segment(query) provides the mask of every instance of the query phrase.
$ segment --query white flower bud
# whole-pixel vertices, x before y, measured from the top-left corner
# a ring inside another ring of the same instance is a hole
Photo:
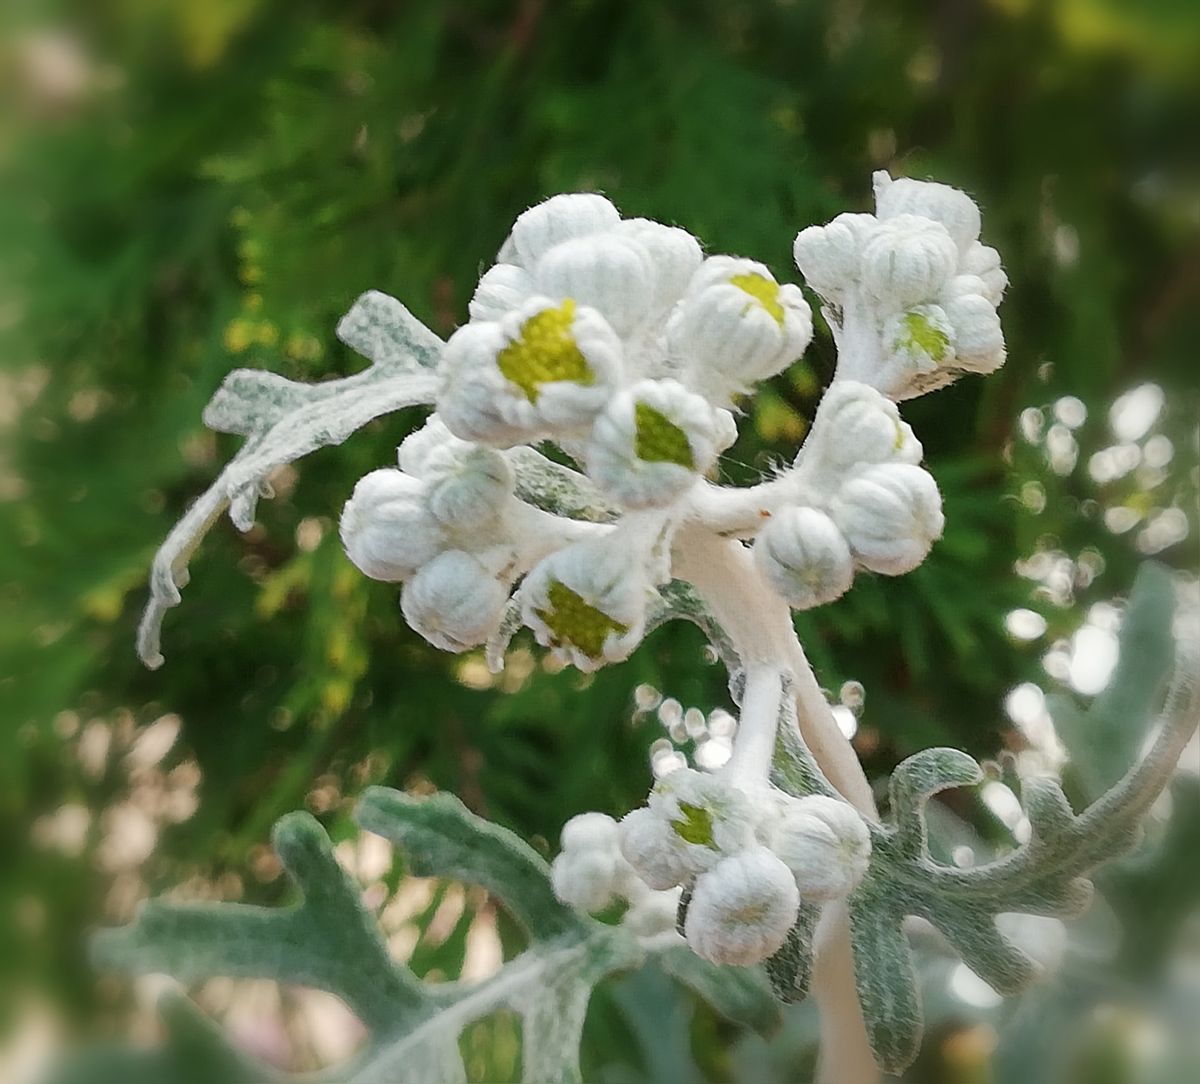
[[[680,885],[690,876],[670,824],[650,809],[644,807],[630,812],[620,821],[619,842],[622,855],[649,889],[664,890]]]
[[[565,241],[549,249],[538,261],[533,271],[538,293],[557,302],[569,299],[598,310],[619,335],[627,336],[644,321],[653,302],[653,269],[649,255],[636,241],[611,234],[597,234]]]
[[[818,902],[824,902],[844,897],[857,887],[867,872],[871,851],[870,831],[860,815],[847,802],[823,796],[809,796],[802,799],[784,799],[780,817],[772,827],[769,846],[791,871],[802,898]]]
[[[446,534],[424,506],[424,487],[419,481],[394,468],[373,471],[360,479],[342,513],[340,531],[343,546],[351,561],[368,577],[388,582],[406,580],[447,545]]]
[[[944,226],[960,250],[965,252],[979,237],[981,222],[979,209],[973,200],[962,191],[940,183],[919,181],[907,178],[891,179],[885,170],[873,174],[873,180],[878,219],[885,221],[903,215],[911,215],[930,219]]]
[[[433,516],[450,530],[461,532],[482,531],[495,525],[514,489],[514,478],[512,469],[501,453],[492,448],[479,445],[467,445],[465,449],[444,445],[432,453],[426,463],[426,504]]]
[[[409,626],[434,646],[446,651],[458,653],[483,643],[499,628],[508,599],[508,589],[474,557],[460,550],[448,550],[424,564],[405,585],[401,594],[401,609]]]
[[[954,241],[943,225],[928,219],[911,215],[900,215],[881,224],[863,249],[862,280],[865,291],[879,303],[893,308],[906,308],[930,300],[938,295],[955,271],[958,255]]]
[[[858,281],[864,244],[878,227],[878,220],[870,214],[841,214],[825,226],[811,226],[801,231],[795,239],[793,251],[796,264],[810,287],[823,297],[839,303],[844,296]]]
[[[684,361],[686,383],[719,402],[782,370],[802,355],[812,336],[811,312],[799,288],[791,284],[779,285],[764,266],[753,261],[716,255],[707,259],[692,279],[686,295],[668,322],[667,333],[671,351]]]
[[[621,892],[622,884],[630,872],[618,849],[617,824],[612,818],[600,813],[588,812],[571,818],[564,826],[561,836],[562,852],[552,861],[551,882],[556,895],[560,900],[580,910],[591,913],[606,909]]]
[[[883,328],[883,348],[904,374],[927,374],[952,361],[955,355],[955,329],[945,310],[937,305],[926,304],[915,306],[888,319]]]
[[[816,509],[804,507],[785,507],[776,512],[759,534],[753,548],[758,568],[771,587],[793,608],[803,610],[828,603],[838,598],[850,588],[854,574],[853,558],[845,538],[831,519]]]
[[[832,501],[830,513],[845,536],[858,562],[870,570],[887,575],[900,575],[911,571],[923,561],[935,540],[940,537],[944,526],[940,495],[933,477],[916,465],[897,463],[870,467],[845,485]]]
[[[650,310],[653,315],[663,315],[682,297],[690,280],[702,263],[703,256],[699,242],[685,230],[642,218],[621,220],[615,235],[636,241],[647,252],[652,268],[652,296]]]
[[[945,303],[945,314],[953,330],[957,366],[976,372],[989,373],[1000,367],[1005,359],[1005,346],[1002,328],[995,308],[987,298],[976,294],[953,297]]]
[[[800,897],[794,879],[786,865],[767,848],[757,847],[727,859],[697,879],[685,919],[685,937],[696,954],[713,963],[746,966],[761,962],[781,948],[796,920]]]
[[[436,413],[430,415],[423,426],[407,435],[398,448],[398,460],[401,470],[414,477],[422,479],[426,478],[426,464],[435,453],[448,446],[465,453],[476,446],[471,442],[461,440],[450,432]]]
[[[620,847],[627,861],[651,888],[663,889],[677,885],[712,867],[724,856],[738,853],[754,843],[756,826],[766,813],[749,795],[720,776],[681,768],[658,782],[648,799],[648,807],[628,814],[620,824]]]
[[[526,270],[512,264],[497,263],[481,276],[468,308],[471,319],[476,321],[497,320],[508,312],[521,306],[535,294],[533,278]]]
[[[1002,267],[999,253],[992,247],[976,243],[967,249],[960,264],[960,273],[978,276],[985,284],[984,294],[993,305],[999,305],[1008,284],[1008,278]]]
[[[836,489],[849,469],[858,465],[890,462],[919,463],[923,453],[922,446],[909,425],[901,418],[895,403],[873,387],[854,381],[839,379],[830,385],[820,403],[810,435],[797,459],[797,464],[816,475],[814,483],[830,492]]]
[[[545,298],[535,298],[497,322],[470,323],[456,331],[447,344],[442,359],[443,383],[438,396],[438,412],[449,429],[460,438],[504,446],[583,429],[606,403],[622,375],[622,350],[619,338],[599,313],[568,300],[557,306]]]
[[[715,462],[719,441],[728,435],[709,402],[672,380],[646,380],[616,394],[595,422],[586,454],[588,473],[592,480],[626,508],[663,507],[687,491]]]
[[[527,576],[520,592],[523,619],[541,645],[551,648],[557,656],[587,672],[628,657],[639,643],[643,632],[647,599],[646,572],[622,543],[605,538],[575,543],[557,551],[539,562]]]
[[[650,891],[643,886],[642,891],[633,895],[630,908],[622,919],[622,924],[639,937],[649,937],[674,930],[676,926],[680,893],[679,889],[664,891]]]
[[[613,229],[621,219],[617,210],[604,196],[588,193],[570,193],[557,195],[523,212],[517,219],[512,229],[510,250],[515,253],[518,262],[527,269],[532,269],[539,259],[551,248],[567,240]]]

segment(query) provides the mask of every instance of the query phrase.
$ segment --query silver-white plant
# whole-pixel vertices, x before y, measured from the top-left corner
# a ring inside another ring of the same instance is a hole
[[[207,409],[208,425],[247,437],[244,448],[167,539],[156,560],[138,648],[149,666],[158,665],[161,617],[178,600],[191,550],[225,506],[245,530],[271,470],[396,409],[426,402],[435,410],[399,447],[397,463],[360,479],[340,518],[344,550],[367,577],[401,583],[402,614],[435,647],[456,653],[482,647],[494,669],[521,625],[561,660],[588,671],[628,658],[647,632],[673,616],[700,623],[726,660],[741,714],[730,761],[716,772],[681,769],[665,777],[621,823],[591,812],[569,821],[550,878],[558,899],[587,913],[626,904],[624,924],[640,937],[679,939],[712,964],[765,965],[780,999],[795,1000],[812,988],[822,1010],[826,1080],[854,1084],[905,1067],[915,1054],[921,1019],[903,921],[916,914],[935,924],[981,976],[1005,993],[1021,987],[1034,965],[996,929],[996,916],[1009,912],[1067,915],[1087,904],[1086,871],[1130,842],[1135,822],[1161,788],[1195,723],[1194,693],[1178,696],[1152,753],[1114,790],[1077,817],[1055,784],[1032,780],[1025,792],[1033,839],[1007,859],[969,871],[938,866],[926,850],[923,804],[937,790],[979,782],[980,766],[955,750],[930,750],[903,763],[892,778],[891,823],[880,821],[870,787],[809,666],[791,614],[841,597],[861,572],[899,576],[920,566],[944,530],[940,493],[897,403],[1004,364],[1005,348],[997,310],[1007,282],[997,252],[980,241],[980,212],[970,197],[945,185],[875,175],[876,214],[848,214],[798,233],[794,256],[838,345],[837,369],[793,464],[748,489],[720,484],[718,456],[735,442],[743,397],[801,357],[813,333],[805,295],[749,258],[709,254],[684,229],[621,216],[601,195],[558,195],[522,214],[470,300],[470,320],[443,343],[389,296],[366,293],[339,325],[339,336],[373,362],[362,374],[310,387],[245,369],[232,374]],[[548,441],[564,454],[551,458],[538,449]]]

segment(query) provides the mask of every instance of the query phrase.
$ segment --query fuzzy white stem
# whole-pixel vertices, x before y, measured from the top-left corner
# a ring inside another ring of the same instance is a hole
[[[872,792],[852,747],[839,729],[796,636],[789,607],[765,586],[754,565],[752,555],[740,542],[723,539],[695,525],[682,529],[675,539],[675,573],[693,584],[729,635],[749,674],[751,668],[773,669],[778,673],[791,671],[795,679],[799,726],[804,740],[830,783],[865,817],[878,819]],[[815,937],[814,995],[821,1015],[820,1084],[875,1084],[880,1078],[871,1053],[856,989],[848,917],[844,904],[828,905],[821,917]]]
[[[776,729],[783,676],[778,668],[767,666],[754,666],[747,669],[739,723],[729,766],[730,778],[737,783],[763,784],[768,780],[775,742]]]

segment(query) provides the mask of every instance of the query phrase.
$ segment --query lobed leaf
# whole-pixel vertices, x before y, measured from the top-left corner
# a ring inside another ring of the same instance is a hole
[[[188,583],[188,562],[199,543],[226,508],[239,531],[252,527],[259,496],[268,491],[269,473],[321,447],[339,444],[373,419],[406,407],[434,401],[438,381],[434,369],[443,344],[398,301],[374,290],[362,295],[338,326],[338,337],[372,361],[371,367],[352,376],[307,386],[272,373],[245,369],[231,372],[205,409],[204,420],[212,429],[247,437],[240,450],[170,532],[153,559],[150,575],[150,597],[138,628],[137,651],[144,663],[153,669],[161,665],[161,627],[166,611],[181,601],[180,590]]]

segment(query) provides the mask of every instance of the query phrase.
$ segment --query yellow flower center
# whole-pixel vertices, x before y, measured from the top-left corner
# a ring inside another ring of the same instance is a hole
[[[549,585],[548,593],[550,609],[535,611],[553,634],[555,644],[570,643],[590,658],[598,658],[603,654],[604,644],[610,633],[625,635],[629,630],[628,626],[616,621],[604,612],[589,604],[579,595],[560,581],[554,580]]]
[[[779,299],[780,288],[778,283],[762,275],[754,273],[733,275],[729,281],[733,285],[744,291],[762,306],[775,320],[781,327],[784,322],[784,308]]]
[[[497,359],[498,368],[507,379],[518,386],[530,401],[536,403],[543,383],[566,381],[587,385],[594,383],[594,374],[570,332],[576,308],[574,300],[568,298],[560,307],[547,309],[531,317],[522,324],[520,337],[502,350]]]
[[[715,849],[712,815],[710,811],[703,807],[681,802],[679,807],[684,816],[684,820],[672,820],[672,827],[675,833],[686,842]]]
[[[920,312],[911,311],[904,314],[902,321],[902,329],[897,345],[903,350],[923,353],[936,363],[940,363],[948,355],[950,344],[949,337]]]
[[[685,431],[656,409],[639,401],[635,406],[635,452],[638,458],[648,462],[670,462],[694,470],[694,457]]]

